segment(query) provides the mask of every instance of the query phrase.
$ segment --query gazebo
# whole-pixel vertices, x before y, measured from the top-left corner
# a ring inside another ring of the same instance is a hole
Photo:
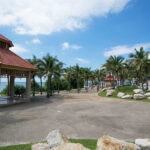
[[[104,86],[107,87],[115,87],[117,84],[117,79],[113,77],[115,76],[112,75],[108,75],[104,80]]]
[[[26,95],[25,99],[26,101],[30,101],[30,97],[31,83],[31,78],[37,69],[36,67],[20,57],[14,53],[8,48],[13,47],[13,45],[12,41],[8,39],[2,35],[0,33],[0,78],[7,77],[8,79],[8,95],[7,99],[11,101],[15,100],[14,95],[14,86],[15,78],[26,78]]]

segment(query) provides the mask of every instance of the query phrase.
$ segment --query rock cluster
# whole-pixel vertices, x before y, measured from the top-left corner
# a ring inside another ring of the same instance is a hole
[[[121,92],[118,92],[117,96],[121,98],[121,97],[125,96],[125,93]]]
[[[89,149],[78,143],[71,143],[66,136],[65,136],[58,130],[52,130],[48,135],[46,139],[47,139],[47,143],[39,143],[32,145],[32,150],[89,150]],[[150,150],[150,139],[137,139],[135,140],[135,144],[127,142],[108,136],[102,136],[104,137],[100,137],[97,142],[97,146],[96,150]]]
[[[109,90],[107,90],[107,92],[106,96],[112,96],[115,91],[116,90],[111,89]]]

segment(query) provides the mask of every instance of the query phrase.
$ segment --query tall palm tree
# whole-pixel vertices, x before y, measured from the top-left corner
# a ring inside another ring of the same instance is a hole
[[[32,58],[33,59],[27,59],[28,62],[34,65],[38,68],[38,64],[39,60],[34,54]],[[37,75],[36,72],[33,76],[33,92],[32,90],[33,94],[32,92],[33,96],[35,96],[35,76]]]
[[[94,86],[94,82],[96,78],[95,72],[93,71],[92,70],[90,76],[91,84],[91,88],[92,90]]]
[[[60,62],[56,65],[55,79],[56,77],[57,83],[57,90],[59,94],[60,88],[60,84],[61,80],[60,79],[64,72],[64,68],[63,67],[64,63]]]
[[[43,71],[39,68],[38,72],[36,73],[38,77],[40,80],[40,92],[42,96],[43,90],[42,83],[43,83],[42,79],[44,75]]]
[[[143,47],[141,47],[139,51],[136,49],[135,48],[135,53],[130,53],[130,55],[129,55],[132,61],[133,65],[136,69],[138,72],[139,77],[138,75],[138,80],[141,84],[142,82],[142,88],[143,86],[143,81],[144,83],[143,79],[144,81],[143,75],[144,65],[147,65],[148,59],[149,61],[148,56],[148,52],[144,51]],[[147,77],[147,74],[146,75]]]
[[[109,59],[107,59],[105,64],[102,66],[105,67],[107,71],[111,74],[111,73],[116,76],[119,81],[120,77],[119,74],[123,66],[124,57],[120,56],[110,56]]]
[[[98,82],[97,87],[97,93],[99,91],[100,87],[100,82],[102,85],[102,89],[103,87],[102,80],[103,82],[106,76],[106,74],[104,70],[105,69],[97,70],[99,69],[95,70],[95,75]]]
[[[75,64],[77,65],[73,67],[73,74],[76,79],[77,83],[77,91],[79,94],[80,90],[80,82],[82,75],[83,71],[82,73],[82,70],[78,64]]]
[[[55,57],[53,57],[48,54],[44,57],[43,58],[40,63],[41,64],[41,68],[43,72],[46,76],[48,80],[47,83],[47,98],[48,98],[52,95],[51,80],[53,75],[57,73],[56,67],[57,69],[57,64],[59,63],[58,59]]]
[[[83,74],[85,82],[85,89],[87,93],[88,91],[88,84],[91,74],[91,68],[83,68]]]
[[[73,75],[73,68],[72,67],[68,67],[64,69],[65,72],[64,77],[68,80],[69,84],[69,93],[72,87],[71,86],[71,79]]]

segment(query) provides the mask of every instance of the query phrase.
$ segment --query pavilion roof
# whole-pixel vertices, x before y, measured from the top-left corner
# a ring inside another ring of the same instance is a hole
[[[6,42],[6,43],[10,44],[11,47],[14,46],[11,40],[10,40],[1,34],[0,35],[0,41]]]
[[[12,52],[11,50],[7,49],[0,48],[0,65],[4,66],[5,67],[20,69],[34,71],[38,70],[37,69],[34,65],[31,64],[27,61],[23,59],[19,56]]]
[[[117,81],[117,80],[116,77],[115,79],[113,75],[109,75],[103,80],[106,81]]]

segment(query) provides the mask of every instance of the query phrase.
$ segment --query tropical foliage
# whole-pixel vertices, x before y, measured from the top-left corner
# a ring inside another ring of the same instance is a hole
[[[36,58],[34,55],[32,59],[28,59],[29,62],[37,66],[38,67],[38,71],[36,73],[33,77],[32,86],[33,95],[34,95],[36,90],[40,91],[41,95],[44,88],[47,92],[47,97],[49,97],[54,93],[52,92],[57,91],[59,93],[60,90],[66,90],[70,91],[72,89],[77,89],[77,92],[80,93],[81,88],[85,87],[86,92],[88,92],[89,86],[89,81],[91,84],[91,90],[93,87],[97,87],[97,91],[99,91],[100,87],[103,88],[103,82],[107,75],[112,74],[119,82],[120,80],[120,85],[124,85],[126,79],[130,85],[133,80],[135,84],[138,85],[141,83],[143,88],[143,84],[146,83],[147,78],[150,76],[150,61],[148,57],[149,53],[147,52],[141,47],[140,50],[135,49],[135,52],[129,55],[129,59],[125,59],[124,57],[120,56],[111,56],[107,59],[105,64],[103,64],[101,68],[95,70],[91,70],[91,68],[87,68],[81,67],[77,64],[75,66],[65,67],[64,68],[65,64],[63,62],[59,61],[57,57],[53,57],[48,54],[41,59]],[[35,77],[38,77],[40,80],[40,85],[38,85],[35,81]],[[43,78],[47,79],[46,80],[46,84],[43,88],[42,86]]]

